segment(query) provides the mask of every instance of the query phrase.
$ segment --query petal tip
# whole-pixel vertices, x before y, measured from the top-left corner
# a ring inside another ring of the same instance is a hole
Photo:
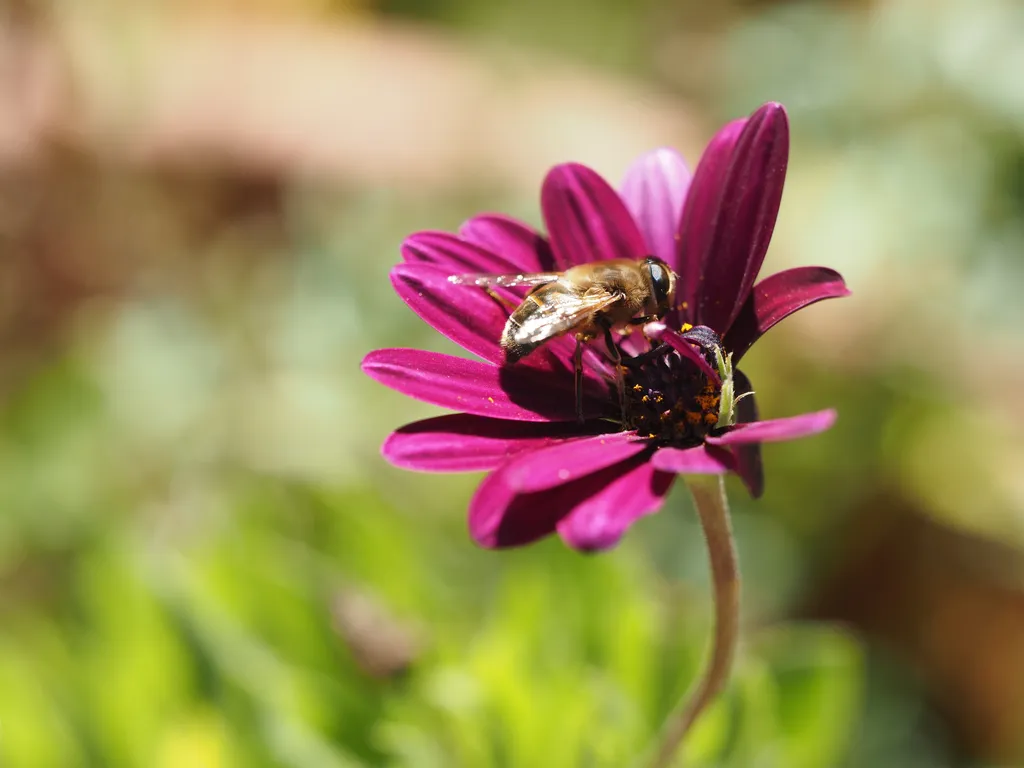
[[[838,413],[837,409],[831,408],[830,409],[826,409],[820,412],[822,415],[822,419],[819,423],[825,425],[821,427],[823,431],[832,427],[838,419]]]
[[[738,445],[771,442],[784,442],[815,435],[830,429],[839,416],[835,409],[824,410],[771,420],[744,422],[729,428],[719,436],[707,436],[706,441],[709,445],[719,446]]]
[[[469,534],[472,541],[481,548],[491,550],[499,548],[496,534],[491,530],[486,529],[476,530],[471,522],[469,526]]]
[[[610,533],[604,530],[596,530],[564,529],[559,528],[559,536],[566,545],[572,549],[583,554],[594,555],[613,549],[620,544],[625,531]]]
[[[747,151],[756,146],[771,146],[773,152],[778,155],[780,160],[788,159],[789,139],[789,122],[788,115],[784,107],[776,102],[769,102],[760,107],[752,113],[744,130],[751,132],[752,143]]]
[[[371,375],[370,371],[373,370],[379,359],[381,350],[372,350],[366,354],[360,362],[360,369],[364,374]]]
[[[761,478],[760,481],[754,482],[743,481],[750,495],[753,500],[759,500],[763,496],[765,489],[763,478]]]
[[[470,501],[467,520],[468,532],[472,541],[482,548],[487,549],[495,549],[499,547],[498,531],[501,517],[500,513],[501,503],[496,503],[490,499],[491,488],[494,484],[494,474],[485,478]]]
[[[401,435],[403,427],[389,434],[381,444],[379,450],[381,457],[386,461],[393,466],[404,469],[416,469],[408,462],[403,460],[403,455],[400,449]]]
[[[395,433],[390,433],[380,446],[379,451],[380,456],[390,465],[400,469],[412,470],[416,467],[409,466],[395,450]]]
[[[771,101],[763,104],[751,114],[751,119],[759,119],[767,121],[777,121],[788,126],[788,114],[784,105],[779,102]]]
[[[437,240],[439,236],[446,234],[439,231],[429,230],[422,230],[407,235],[401,242],[399,248],[400,252],[407,261],[415,261],[418,254],[417,249],[424,246],[428,247]]]
[[[635,159],[630,167],[664,168],[666,167],[673,168],[679,168],[685,170],[688,168],[684,158],[680,152],[671,147],[665,146],[652,149],[642,154]]]
[[[590,167],[578,162],[570,161],[552,166],[545,175],[541,187],[542,198],[546,189],[549,195],[555,190],[581,176],[588,179],[600,175]]]
[[[401,285],[415,278],[417,267],[421,268],[425,265],[406,262],[400,262],[392,267],[388,274],[392,286],[398,291]]]

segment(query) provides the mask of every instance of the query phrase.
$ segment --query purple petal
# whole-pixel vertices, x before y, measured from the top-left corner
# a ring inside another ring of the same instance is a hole
[[[555,269],[554,258],[549,244],[543,236],[527,225],[512,218],[500,215],[489,214],[474,217],[466,222],[460,227],[459,234],[462,238],[506,259],[516,267],[513,273],[528,272],[546,272]]]
[[[731,148],[728,160],[716,154],[713,173],[723,178],[714,179],[702,193],[707,199],[683,216],[682,231],[686,267],[690,268],[692,259],[699,263],[693,320],[694,324],[705,324],[723,334],[727,331],[751,288],[763,261],[774,227],[781,199],[789,152],[789,131],[786,113],[781,105],[772,103],[760,107],[746,122]],[[721,145],[723,149],[728,146],[732,131]],[[688,201],[697,194],[695,188],[688,197]]]
[[[402,263],[395,266],[391,272],[391,280],[397,293],[413,311],[434,328],[469,351],[492,363],[501,364],[505,358],[499,344],[508,315],[495,300],[484,291],[476,288],[453,285],[448,281],[446,271],[430,265]]]
[[[508,472],[520,472],[523,462],[529,463],[530,454],[521,454],[493,472],[484,479],[470,503],[469,514],[469,527],[471,535],[477,543],[487,548],[516,546],[529,543],[554,532],[559,521],[599,493],[618,478],[645,461],[645,457],[640,455],[566,483],[532,493],[517,493],[508,481]]]
[[[388,437],[381,449],[385,459],[395,466],[411,470],[431,472],[464,472],[490,470],[496,468],[513,456],[526,450],[535,450],[580,434],[581,427],[575,423],[555,422],[544,423],[507,421],[463,414],[452,414],[419,421],[402,427]]]
[[[362,362],[362,370],[376,381],[419,400],[454,410],[492,418],[539,422],[550,421],[568,421],[576,419],[574,387],[572,375],[557,377],[550,373],[519,366],[501,367],[442,354],[413,349],[384,349],[370,352]],[[584,415],[597,417],[610,415],[610,400],[601,400],[585,391],[584,402]]]
[[[630,461],[631,468],[625,473],[613,479],[602,489],[572,509],[570,513],[559,521],[556,527],[561,538],[571,547],[585,551],[598,551],[607,549],[617,544],[627,529],[638,519],[657,510],[661,505],[674,479],[673,474],[658,471],[647,461],[642,460],[635,463]]]
[[[499,343],[509,313],[495,299],[482,289],[471,286],[451,285],[445,270],[427,264],[399,264],[392,269],[391,279],[397,293],[421,318],[445,336],[491,363],[504,364],[504,355]],[[546,344],[522,361],[522,366],[557,372],[562,375],[571,370],[570,363],[574,341],[561,340]],[[516,304],[520,300],[505,289],[495,288],[493,292]],[[593,380],[599,374],[590,366],[588,372]]]
[[[639,259],[647,255],[647,246],[636,224],[619,195],[607,182],[594,171],[580,164],[570,163],[557,166],[550,171],[544,180],[541,193],[541,206],[558,268],[565,269],[578,264],[617,258]]]
[[[744,483],[753,498],[760,498],[764,491],[765,482],[760,443],[737,444],[731,448],[736,458],[736,471]],[[750,380],[743,372],[737,369],[733,372],[737,397],[746,393],[751,393],[738,401],[736,405],[737,423],[747,423],[759,421],[759,410]]]
[[[658,449],[650,461],[656,469],[666,472],[681,474],[722,474],[735,469],[734,459],[727,451],[709,446],[697,446],[692,448],[684,449],[665,447]]]
[[[677,274],[680,267],[676,238],[684,200],[690,183],[691,174],[682,157],[675,150],[662,148],[647,153],[636,160],[628,170],[621,188],[621,196],[645,238],[649,252],[664,260]]]
[[[470,534],[475,542],[484,548],[505,548],[528,544],[554,532],[558,522],[567,512],[570,505],[577,503],[599,489],[604,481],[601,477],[589,478],[540,493],[517,496],[501,482],[500,468],[484,479],[470,503],[468,523]]]
[[[788,119],[782,105],[768,103],[753,114],[739,137],[731,166],[726,179],[710,251],[706,262],[698,312],[702,322],[725,333],[731,325],[754,283],[768,248],[780,205],[788,161],[789,145]]]
[[[651,349],[651,345],[643,333],[638,332],[638,329],[634,328],[632,332],[618,337],[617,343],[621,351],[630,356],[636,356],[645,352]]]
[[[528,493],[543,490],[567,483],[618,463],[648,449],[648,444],[631,432],[618,432],[563,441],[544,449],[531,452],[505,468],[504,481],[514,493]]]
[[[835,422],[837,414],[833,408],[820,411],[784,418],[737,425],[727,432],[717,437],[706,437],[706,443],[713,445],[733,445],[766,442],[786,441],[816,434],[829,429]]]
[[[647,335],[657,340],[666,342],[684,357],[692,362],[712,381],[717,385],[721,385],[721,378],[717,370],[708,364],[701,352],[679,333],[660,322],[653,322],[645,325],[644,330]]]
[[[723,190],[736,145],[748,120],[744,118],[729,123],[717,132],[704,151],[696,169],[686,196],[679,226],[678,255],[674,261],[679,264],[677,287],[677,299],[680,310],[679,322],[670,317],[674,326],[685,322],[697,324],[696,320],[704,265],[709,253],[714,233],[714,221],[720,206]]]
[[[734,354],[734,363],[738,361],[759,338],[777,323],[806,306],[825,299],[846,296],[850,294],[839,272],[823,267],[810,266],[791,269],[770,276],[756,285],[744,303],[723,341],[724,345]]]
[[[479,245],[461,239],[457,236],[446,232],[423,231],[412,234],[402,243],[401,252],[406,263],[434,265],[449,275],[478,273],[495,274],[514,274],[520,271],[518,267],[505,257]]]

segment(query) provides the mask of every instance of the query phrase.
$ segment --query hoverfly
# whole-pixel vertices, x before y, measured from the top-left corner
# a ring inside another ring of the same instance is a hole
[[[573,332],[577,342],[574,357],[576,408],[578,420],[583,421],[583,390],[582,345],[602,335],[616,370],[619,399],[624,408],[624,382],[620,368],[621,354],[613,339],[613,331],[625,332],[628,328],[663,318],[672,306],[675,296],[676,276],[664,261],[652,256],[642,260],[620,259],[590,262],[559,272],[506,275],[455,275],[448,278],[451,283],[490,289],[494,287],[536,286],[511,313],[505,326],[500,342],[507,363],[514,363],[528,355],[549,340]]]

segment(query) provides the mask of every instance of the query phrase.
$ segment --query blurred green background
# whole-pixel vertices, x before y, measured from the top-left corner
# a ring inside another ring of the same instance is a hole
[[[765,272],[819,262],[843,271],[855,296],[815,306],[772,332],[745,363],[768,417],[837,406],[841,420],[823,437],[766,448],[767,494],[755,504],[731,483],[745,584],[745,636],[733,685],[702,722],[688,746],[689,766],[897,768],[1024,765],[1024,5],[1014,0],[771,1],[467,0],[3,0],[0,25],[0,766],[570,767],[625,766],[649,744],[660,722],[697,673],[711,624],[700,528],[682,489],[610,554],[582,557],[553,540],[521,551],[486,553],[469,543],[463,515],[478,477],[414,475],[389,468],[377,452],[391,428],[435,412],[364,379],[357,365],[367,350],[388,345],[451,349],[393,295],[387,276],[403,236],[420,228],[453,229],[472,213],[498,209],[539,224],[538,183],[550,164],[578,159],[617,180],[635,154],[673,144],[694,162],[716,126],[773,99],[789,106],[794,143],[782,213]]]

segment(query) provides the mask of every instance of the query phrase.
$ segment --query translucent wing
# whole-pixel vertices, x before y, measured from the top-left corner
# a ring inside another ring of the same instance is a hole
[[[466,285],[485,288],[496,286],[506,287],[529,286],[536,286],[554,282],[559,279],[561,273],[553,272],[545,273],[531,273],[500,275],[480,274],[453,275],[448,277],[449,282],[459,285]]]
[[[573,286],[560,282],[556,282],[529,295],[518,310],[510,317],[506,331],[507,340],[521,347],[532,348],[549,339],[581,326],[598,312],[620,300],[622,295],[595,288],[579,293]]]

